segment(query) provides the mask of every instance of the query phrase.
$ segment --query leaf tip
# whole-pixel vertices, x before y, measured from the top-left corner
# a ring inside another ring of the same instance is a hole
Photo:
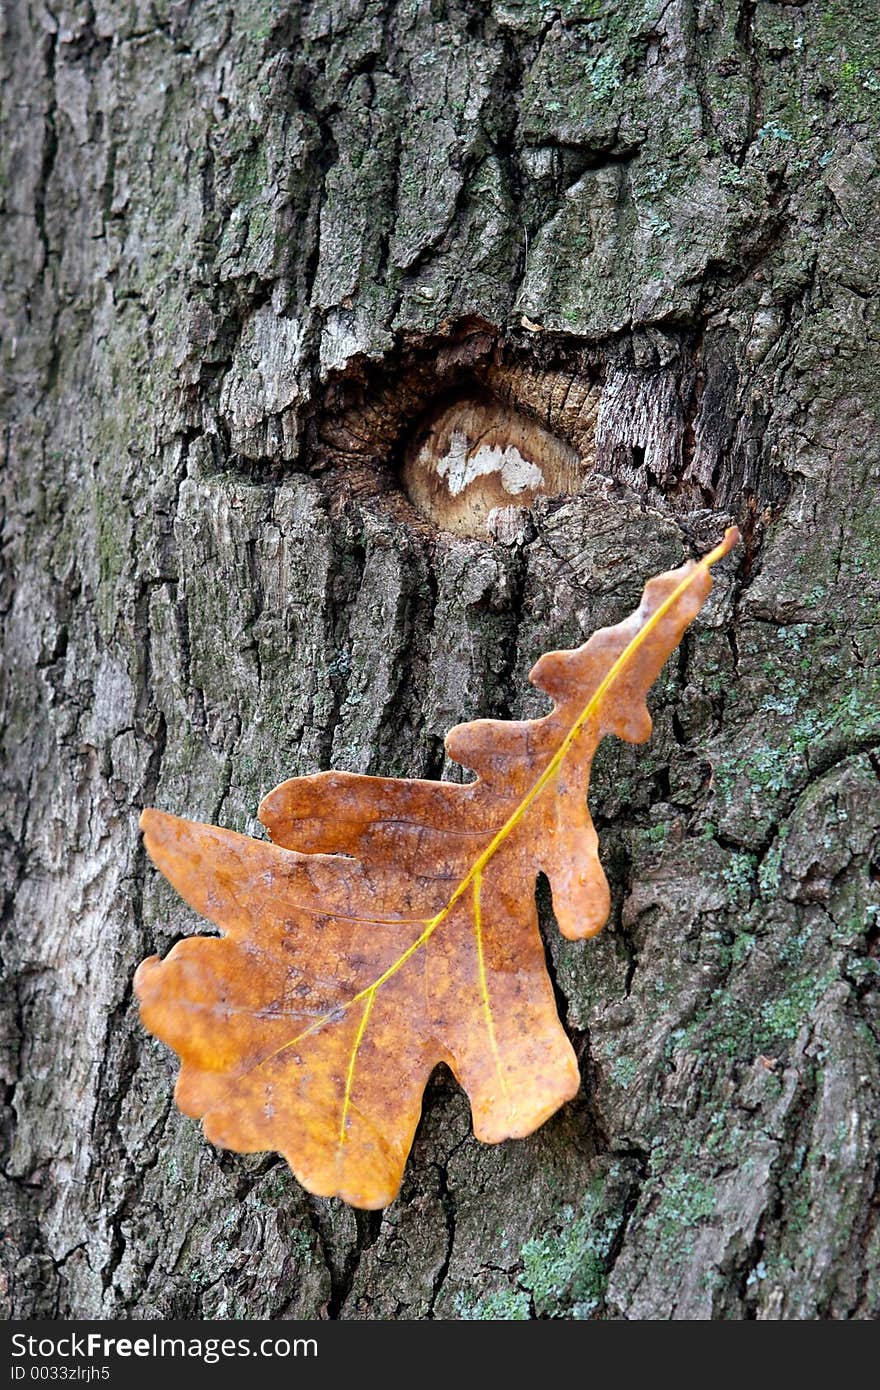
[[[168,876],[166,864],[167,852],[175,846],[186,823],[179,818],[152,807],[142,809],[139,819],[139,826],[143,835],[145,848],[149,856],[160,870]]]
[[[132,981],[134,994],[138,1001],[141,1013],[141,1019],[144,1023],[144,1015],[153,1001],[155,990],[155,971],[161,964],[160,956],[153,954],[142,961],[137,968]]]
[[[741,539],[741,534],[738,526],[734,525],[727,528],[721,542],[702,559],[701,563],[708,569],[727,555]]]
[[[141,812],[139,818],[139,827],[145,837],[155,836],[170,820],[177,819],[152,807],[145,807]]]

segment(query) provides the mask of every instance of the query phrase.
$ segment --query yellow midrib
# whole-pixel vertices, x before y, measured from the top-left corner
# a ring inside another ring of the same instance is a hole
[[[350,1108],[358,1055],[377,991],[395,975],[418,950],[427,943],[469,887],[480,884],[486,866],[520,823],[536,799],[556,775],[564,759],[584,727],[598,712],[601,703],[611,686],[662,620],[692,585],[700,571],[707,571],[730,550],[738,538],[737,528],[730,528],[721,543],[706,555],[659,606],[617,657],[565,736],[544,770],[454,890],[446,904],[434,917],[422,920],[424,929],[419,936],[384,972],[347,1002],[327,1012],[296,1037],[272,1052],[257,1065],[264,1066],[284,1051],[304,1041],[331,1020],[336,1021],[363,1000],[365,1005],[350,1054],[341,1111],[338,1141],[339,1151],[346,1140],[346,1124]],[[481,917],[478,925],[475,919],[481,1001],[500,1080],[506,1093],[494,1029],[482,950]],[[479,887],[475,892],[475,913],[479,916]]]

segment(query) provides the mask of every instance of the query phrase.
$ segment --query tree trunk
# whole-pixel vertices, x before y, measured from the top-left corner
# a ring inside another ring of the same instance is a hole
[[[873,0],[315,0],[308,4],[201,0],[7,0],[3,13],[4,548],[2,1056],[7,1315],[12,1317],[649,1318],[868,1318],[879,1314],[877,917],[880,910],[878,375],[880,25]],[[255,834],[259,797],[284,778],[329,767],[407,776],[458,775],[443,757],[442,734],[462,718],[534,714],[546,707],[526,678],[534,659],[628,613],[648,576],[714,544],[732,516],[746,538],[654,692],[651,743],[603,746],[590,798],[615,899],[609,928],[592,943],[563,943],[539,883],[549,966],[583,1073],[582,1093],[529,1139],[484,1147],[471,1136],[468,1103],[447,1072],[433,1077],[401,1197],[381,1215],[308,1196],[279,1157],[216,1151],[171,1102],[177,1059],[141,1029],[130,985],[138,961],[204,926],[145,861],[136,819],[143,804]],[[451,535],[420,517],[402,491],[401,464],[420,417],[458,392],[506,402],[577,445],[585,473],[576,495],[539,501],[507,540]]]

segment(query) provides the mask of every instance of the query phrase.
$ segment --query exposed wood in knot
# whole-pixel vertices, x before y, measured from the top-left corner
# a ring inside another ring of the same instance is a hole
[[[467,318],[428,334],[411,336],[378,361],[359,357],[329,381],[306,432],[310,470],[325,474],[327,491],[337,504],[373,499],[379,511],[429,535],[439,532],[514,543],[528,535],[528,509],[538,497],[568,496],[581,492],[585,479],[598,472],[654,508],[685,516],[696,507],[726,507],[747,492],[765,504],[776,505],[784,486],[765,456],[760,412],[741,415],[735,354],[728,336],[669,333],[659,345],[644,336],[592,342],[545,334],[525,340],[479,318]],[[448,413],[452,402],[471,413],[463,424]],[[528,462],[542,474],[529,474]]]
[[[494,400],[465,399],[442,407],[416,436],[407,453],[402,476],[407,495],[419,513],[437,527],[459,535],[515,539],[523,514],[538,496],[571,494],[578,490],[586,469],[576,449],[549,432],[534,420]]]
[[[440,334],[409,341],[392,363],[359,361],[329,383],[311,438],[313,466],[327,474],[329,489],[338,499],[375,497],[383,509],[417,528],[421,525],[458,534],[513,541],[520,535],[528,507],[536,497],[577,493],[594,460],[594,434],[601,390],[599,365],[579,345],[543,344],[534,361],[492,325],[472,318]]]

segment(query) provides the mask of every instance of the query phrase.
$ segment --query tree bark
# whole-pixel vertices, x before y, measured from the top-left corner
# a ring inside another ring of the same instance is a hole
[[[495,0],[317,0],[303,4],[201,0],[7,0],[2,12],[4,373],[2,1053],[5,1312],[9,1317],[602,1318],[872,1318],[880,1312],[878,1213],[880,812],[878,449],[880,23],[872,0]],[[401,1197],[382,1215],[306,1195],[279,1156],[215,1151],[171,1103],[176,1059],[140,1028],[130,982],[139,960],[204,927],[146,863],[136,823],[143,804],[255,834],[259,797],[284,778],[331,766],[394,775],[447,776],[441,737],[462,718],[532,715],[546,707],[526,679],[535,658],[629,612],[646,577],[715,542],[732,516],[746,538],[654,693],[651,743],[603,747],[590,797],[615,898],[610,926],[594,943],[563,943],[539,884],[550,969],[583,1073],[582,1093],[531,1138],[486,1148],[472,1138],[467,1102],[446,1072],[432,1079]],[[554,389],[594,383],[599,418],[582,420],[583,490],[536,504],[525,532],[509,544],[450,536],[418,519],[400,491],[400,460],[418,416],[450,391],[499,372],[552,424]]]

